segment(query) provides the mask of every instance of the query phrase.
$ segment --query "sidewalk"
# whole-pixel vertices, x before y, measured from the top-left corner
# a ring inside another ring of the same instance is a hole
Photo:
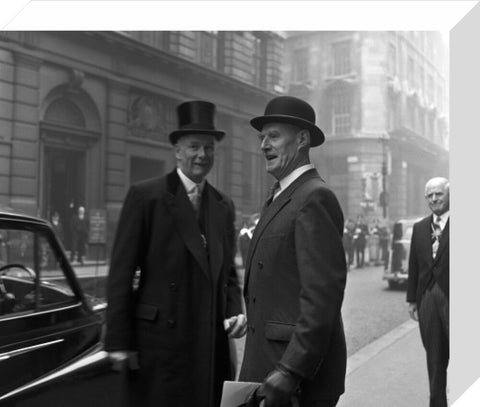
[[[417,322],[410,320],[393,330],[360,350],[347,359],[346,392],[341,396],[337,407],[417,407],[428,406],[428,381],[425,354],[421,341]]]

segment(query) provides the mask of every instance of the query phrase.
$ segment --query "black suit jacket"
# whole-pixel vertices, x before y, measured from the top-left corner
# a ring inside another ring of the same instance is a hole
[[[108,298],[106,344],[106,350],[136,350],[140,352],[140,372],[144,386],[141,403],[148,405],[155,403],[164,405],[187,406],[195,399],[200,405],[212,405],[212,389],[215,379],[217,384],[228,377],[213,377],[214,368],[218,370],[218,361],[229,361],[227,337],[222,324],[224,318],[242,313],[241,294],[234,264],[234,209],[232,201],[207,183],[203,191],[204,225],[209,252],[204,247],[195,213],[176,170],[166,176],[146,181],[131,187],[126,197],[120,218],[112,253],[108,284]],[[138,288],[134,289],[132,282],[136,269],[141,271]]]
[[[410,248],[408,277],[407,302],[416,302],[420,307],[422,295],[432,282],[436,282],[449,299],[449,219],[447,222],[442,233],[437,252],[436,257],[432,259],[432,244],[431,239],[432,231],[431,227],[433,214],[422,219],[414,225]]]
[[[313,400],[338,396],[343,392],[346,364],[346,348],[341,313],[347,271],[342,241],[343,225],[343,214],[335,196],[321,179],[316,170],[312,169],[301,175],[266,208],[254,232],[248,255],[244,293],[247,308],[248,328],[245,351],[240,380],[262,382],[270,371],[280,364],[302,377],[302,400]]]

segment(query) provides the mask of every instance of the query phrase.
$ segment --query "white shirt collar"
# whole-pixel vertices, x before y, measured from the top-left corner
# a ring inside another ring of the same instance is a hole
[[[275,193],[274,198],[274,199],[289,186],[299,177],[304,173],[309,170],[314,168],[313,164],[310,163],[297,168],[289,174],[279,181],[280,187],[280,189]]]
[[[437,221],[440,225],[442,230],[443,230],[446,224],[449,219],[449,210],[447,211],[441,215],[440,216],[434,215],[434,221]]]
[[[187,194],[191,192],[193,188],[197,185],[199,185],[200,193],[202,192],[204,187],[205,182],[204,178],[200,184],[196,183],[189,178],[183,173],[181,169],[177,167],[177,173],[179,176],[184,186],[187,193]]]

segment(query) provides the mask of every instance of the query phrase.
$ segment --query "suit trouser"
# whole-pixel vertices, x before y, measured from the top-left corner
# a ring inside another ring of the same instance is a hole
[[[422,341],[426,351],[428,372],[430,389],[430,407],[447,407],[446,389],[447,381],[447,370],[449,359],[449,303],[448,299],[438,285],[435,283],[432,288],[425,292],[422,299],[419,311],[419,324]]]

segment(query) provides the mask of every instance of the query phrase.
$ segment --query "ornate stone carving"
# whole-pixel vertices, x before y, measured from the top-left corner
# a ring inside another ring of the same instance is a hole
[[[129,105],[127,121],[130,136],[152,139],[165,142],[169,119],[168,112],[168,107],[164,101],[157,97],[144,95],[131,95]]]

